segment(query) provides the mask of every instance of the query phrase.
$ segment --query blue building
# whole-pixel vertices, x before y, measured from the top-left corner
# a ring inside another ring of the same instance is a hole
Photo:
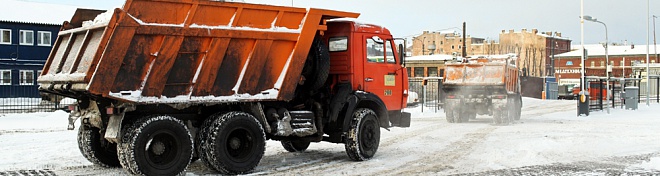
[[[70,20],[77,7],[70,6],[31,2],[11,0],[2,0],[2,6],[0,6],[0,49],[0,98],[29,97],[39,97],[38,86],[36,80],[42,69],[48,57],[63,22]]]

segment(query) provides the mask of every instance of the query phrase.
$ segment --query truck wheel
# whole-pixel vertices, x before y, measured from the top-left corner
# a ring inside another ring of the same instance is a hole
[[[105,167],[120,167],[119,159],[118,158],[116,148],[116,144],[111,143],[103,138],[100,133],[98,128],[91,127],[83,124],[80,125],[77,138],[79,149],[85,158],[89,161],[97,165]]]
[[[446,119],[448,123],[455,123],[454,118],[454,113],[452,109],[450,109],[445,112],[446,114]]]
[[[493,123],[497,125],[502,124],[502,117],[503,119],[501,111],[497,110],[496,109],[493,113]]]
[[[348,134],[345,140],[345,148],[348,156],[353,160],[358,161],[362,161],[367,160],[373,157],[378,149],[380,137],[380,126],[376,114],[373,110],[365,108],[360,108],[355,111],[352,116],[353,117],[350,129],[348,130]]]
[[[121,143],[117,147],[121,165],[131,174],[142,175],[179,175],[183,172],[191,161],[193,149],[193,141],[187,126],[180,120],[170,116],[152,116],[139,119],[128,127],[124,129]]]
[[[248,172],[254,169],[259,163],[264,154],[265,148],[265,134],[261,124],[254,116],[244,112],[231,112],[223,115],[218,118],[212,123],[207,137],[202,147],[202,152],[206,152],[205,157],[201,159],[211,164],[212,168],[224,174],[240,174]]]
[[[202,147],[206,141],[207,138],[209,133],[211,124],[217,119],[224,114],[224,112],[220,112],[212,115],[205,119],[200,128],[195,138],[195,152],[197,152],[198,159],[199,158],[204,158],[206,157],[206,153],[202,148]],[[205,159],[201,159],[202,162],[209,168],[213,168],[213,165],[206,160]]]
[[[284,149],[290,152],[302,152],[306,150],[309,147],[310,143],[309,141],[303,141],[297,140],[295,141],[281,141],[281,143]]]
[[[305,82],[302,86],[303,91],[313,91],[317,90],[322,87],[325,83],[329,74],[330,66],[330,60],[328,47],[325,44],[320,36],[316,36],[314,40],[310,50],[301,75],[305,76]]]
[[[462,111],[459,116],[458,119],[460,124],[461,123],[465,123],[469,122],[470,116],[470,112]]]
[[[522,101],[519,97],[518,100],[517,98],[514,104],[515,105],[514,108],[515,112],[514,110],[513,118],[516,120],[520,120],[521,116]]]

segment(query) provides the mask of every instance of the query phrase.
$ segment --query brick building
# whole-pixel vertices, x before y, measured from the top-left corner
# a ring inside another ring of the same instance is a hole
[[[612,71],[610,76],[620,78],[623,76],[629,78],[633,76],[633,68],[637,65],[638,67],[646,65],[646,45],[638,45],[632,46],[628,45],[626,46],[609,46],[608,51],[609,61],[609,65],[612,65]],[[563,84],[579,84],[581,67],[580,69],[581,50],[577,49],[566,53],[555,55],[555,75],[560,85]],[[591,76],[606,77],[606,65],[605,50],[603,45],[595,44],[597,45],[584,45],[588,55],[585,61],[585,76]],[[649,59],[650,64],[657,65],[660,61],[655,53],[651,53]],[[654,51],[653,46],[650,46],[650,52]],[[660,50],[660,47],[655,48]]]
[[[413,56],[442,54],[445,55],[451,55],[454,53],[458,53],[459,56],[462,51],[463,41],[463,37],[458,33],[454,31],[434,32],[424,31],[421,35],[414,37],[412,41],[413,43],[412,48]],[[482,38],[475,38],[468,35],[466,38],[467,43],[466,44],[467,50],[470,51],[474,50],[473,47],[477,47],[484,43],[485,40]],[[469,51],[467,55],[471,55]]]
[[[563,53],[570,51],[571,45],[571,40],[562,36],[560,32],[540,32],[536,29],[529,30],[523,29],[519,32],[502,30],[499,36],[499,42],[477,38],[466,36],[466,53],[468,56],[479,55],[499,55],[513,53],[518,55],[521,70],[525,70],[529,76],[541,77],[551,75],[552,71],[552,55]],[[437,54],[451,55],[454,54],[461,55],[463,42],[462,36],[456,32],[430,32],[426,31],[420,35],[413,38],[413,43],[412,48],[413,56]],[[434,50],[432,46],[436,46]]]

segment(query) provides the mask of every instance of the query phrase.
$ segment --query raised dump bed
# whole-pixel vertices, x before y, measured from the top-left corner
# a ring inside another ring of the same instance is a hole
[[[271,100],[292,100],[301,72],[315,36],[326,30],[325,19],[348,17],[356,18],[360,14],[318,9],[310,9],[202,0],[128,0],[122,8],[99,15],[100,11],[79,10],[70,22],[65,22],[42,73],[38,79],[41,91],[73,97],[94,96],[141,104],[150,103],[206,103]],[[93,19],[93,23],[85,22]]]

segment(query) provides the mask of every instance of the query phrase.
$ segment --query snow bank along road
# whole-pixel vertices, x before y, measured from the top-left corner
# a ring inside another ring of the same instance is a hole
[[[424,113],[420,112],[420,107],[405,109],[414,114],[411,128],[393,128],[390,132],[383,129],[379,151],[372,160],[361,162],[350,161],[344,151],[343,145],[327,143],[313,143],[308,150],[302,153],[290,153],[285,151],[277,141],[268,141],[265,155],[260,164],[251,175],[595,175],[660,175],[660,115],[660,105],[654,104],[650,107],[642,106],[636,111],[614,109],[610,115],[603,112],[593,112],[587,117],[577,117],[575,101],[560,101],[525,99],[521,121],[508,126],[496,126],[491,124],[492,117],[480,116],[468,123],[458,124],[447,123],[441,109],[437,114],[426,108]],[[67,113],[61,112],[49,113],[17,114],[0,115],[0,175],[25,175],[29,174],[44,175],[126,175],[122,168],[102,168],[91,164],[79,153],[76,141],[76,131],[66,131]],[[189,166],[187,175],[199,175],[214,174],[198,161]]]

